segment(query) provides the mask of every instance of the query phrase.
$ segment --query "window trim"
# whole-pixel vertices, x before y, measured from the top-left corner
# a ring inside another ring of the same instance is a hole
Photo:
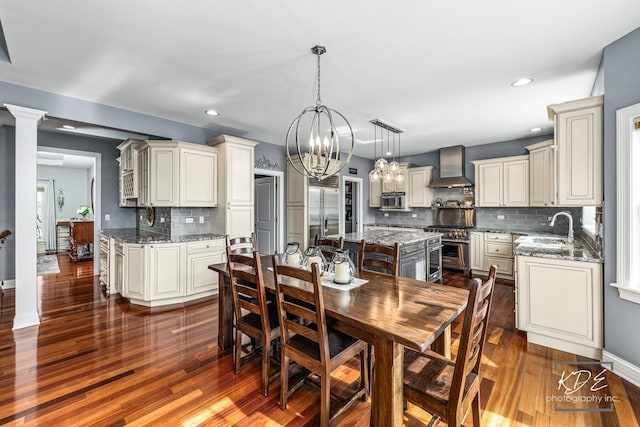
[[[609,284],[619,289],[619,298],[640,304],[640,268],[633,262],[640,257],[640,245],[637,238],[631,237],[640,233],[640,216],[635,217],[631,214],[635,205],[640,204],[640,196],[634,192],[631,184],[635,178],[640,178],[640,173],[638,165],[634,168],[634,156],[640,159],[639,147],[634,148],[633,140],[640,137],[635,128],[635,123],[640,115],[640,103],[617,110],[616,115],[616,162],[617,216],[616,244],[617,248],[616,271],[616,283]]]

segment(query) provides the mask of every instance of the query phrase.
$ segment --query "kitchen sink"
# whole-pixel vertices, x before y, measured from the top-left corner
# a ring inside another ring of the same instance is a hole
[[[548,244],[559,244],[570,245],[567,239],[566,238],[547,236],[543,236],[545,237],[534,237],[531,239],[533,243]]]
[[[567,250],[573,248],[573,244],[568,242],[568,240],[566,237],[556,236],[524,236],[519,238],[516,242],[519,246],[544,249],[551,250]]]

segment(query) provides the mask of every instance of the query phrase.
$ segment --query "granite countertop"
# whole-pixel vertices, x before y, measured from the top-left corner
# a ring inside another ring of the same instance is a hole
[[[537,233],[518,238],[515,242],[514,255],[519,255],[546,258],[588,262],[603,263],[604,259],[589,247],[581,237],[576,238],[573,245],[562,247],[555,245],[536,244],[535,246],[527,245],[527,242],[538,236],[547,237],[554,235],[548,234]],[[555,235],[563,239],[566,236],[561,236]]]
[[[418,231],[400,231],[389,229],[391,230],[377,230],[365,231],[361,233],[357,232],[344,234],[344,238],[346,242],[358,243],[363,239],[368,243],[376,244],[386,246],[393,246],[397,241],[402,245],[421,242],[431,238],[442,237],[443,233],[438,233]],[[333,235],[326,237],[330,238],[338,238],[342,235]]]
[[[164,234],[152,233],[139,230],[135,228],[124,228],[120,229],[102,229],[101,233],[108,237],[112,237],[125,243],[136,243],[140,244],[147,243],[177,243],[199,241],[206,240],[225,239],[224,235],[210,233],[190,235],[183,235],[171,236]]]

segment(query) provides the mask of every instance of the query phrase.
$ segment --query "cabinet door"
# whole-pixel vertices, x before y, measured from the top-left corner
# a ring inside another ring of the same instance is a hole
[[[553,147],[549,146],[544,148],[530,151],[529,157],[529,206],[549,206],[553,205],[554,198],[554,188],[555,172],[553,166]]]
[[[602,201],[602,107],[598,106],[570,112],[561,113],[556,115],[556,137],[558,148],[558,202],[560,206],[600,206]]]
[[[486,270],[484,260],[484,244],[483,233],[472,232],[470,235],[470,268],[473,270],[478,270],[482,271]]]
[[[427,187],[428,183],[427,178],[427,173],[426,169],[408,169],[408,176],[409,183],[408,190],[408,207],[428,207],[430,204],[430,200],[427,200]]]
[[[301,245],[301,249],[305,247],[308,240],[307,236],[308,232],[308,228],[307,211],[305,207],[300,206],[298,207],[287,207],[287,242],[299,242]]]
[[[528,169],[529,165],[529,160],[520,160],[514,161],[504,162],[503,169],[503,206],[528,206],[529,202],[529,173]]]
[[[114,276],[112,280],[111,292],[120,294],[124,296],[123,284],[124,280],[124,257],[123,252],[116,252],[114,260],[115,266],[113,270],[114,272]]]
[[[376,181],[369,180],[369,207],[381,207],[381,203],[382,187],[381,178]]]
[[[401,181],[394,181],[394,190],[391,191],[402,192],[407,192],[408,184],[407,169],[408,168],[404,166],[400,166],[398,174],[402,175],[405,178]]]
[[[127,298],[136,299],[145,301],[149,301],[149,295],[147,289],[147,276],[146,253],[145,245],[135,244],[124,244],[124,252],[123,296]]]
[[[217,154],[212,152],[181,148],[180,151],[180,205],[191,207],[212,207],[216,206],[217,200]]]
[[[253,206],[235,206],[227,206],[226,225],[226,233],[230,236],[250,236],[253,231],[254,233],[254,210]]]
[[[302,175],[289,163],[287,163],[287,206],[303,206],[306,204],[307,192],[307,179]]]
[[[139,152],[138,157],[138,206],[148,206],[149,202],[149,154],[150,148],[147,147]]]
[[[503,205],[503,162],[498,163],[493,163],[478,165],[476,167],[476,188],[477,194],[476,205],[480,207],[499,207]]]
[[[232,205],[236,204],[253,205],[254,199],[254,175],[253,171],[254,165],[254,148],[241,145],[228,144],[226,155],[226,166],[227,172],[226,183],[227,193],[226,197],[227,203]],[[253,218],[250,223],[253,224]]]
[[[219,252],[207,252],[188,256],[187,263],[187,285],[186,294],[191,295],[203,292],[214,291],[218,289],[218,283],[219,277],[218,273],[213,271],[208,268],[209,265],[225,262],[225,257],[223,253]]]
[[[178,205],[178,199],[179,167],[178,160],[179,154],[177,148],[171,148],[151,147],[149,154],[150,158],[149,163],[149,206],[173,207]]]
[[[149,279],[150,295],[153,300],[165,298],[181,297],[185,295],[184,278],[183,267],[184,269],[184,244],[155,244],[149,246]]]

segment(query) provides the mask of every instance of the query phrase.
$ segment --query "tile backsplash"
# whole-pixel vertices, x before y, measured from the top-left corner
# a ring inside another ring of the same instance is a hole
[[[137,226],[139,230],[154,233],[171,236],[192,235],[197,234],[210,233],[210,208],[168,208],[155,208],[155,222],[153,226],[149,226],[145,218],[145,208],[137,208]],[[187,222],[187,218],[191,218],[194,222]],[[202,216],[203,222],[199,223]]]

